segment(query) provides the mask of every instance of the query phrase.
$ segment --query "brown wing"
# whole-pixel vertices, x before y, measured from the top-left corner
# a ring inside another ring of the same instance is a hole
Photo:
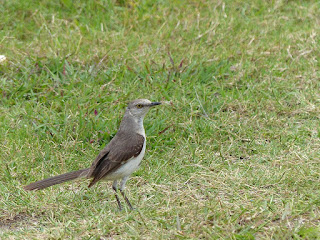
[[[93,179],[89,185],[90,187],[111,172],[115,171],[117,169],[124,163],[131,158],[139,155],[143,147],[145,139],[142,135],[135,133],[129,134],[119,131],[106,147],[101,151],[95,160],[90,168],[90,173],[89,171],[88,177],[92,177]]]

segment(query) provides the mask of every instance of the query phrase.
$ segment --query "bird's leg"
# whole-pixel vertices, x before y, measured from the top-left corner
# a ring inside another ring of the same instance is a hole
[[[124,198],[126,202],[130,208],[132,211],[133,209],[133,208],[129,200],[126,196],[123,190],[120,190],[120,192]]]
[[[115,192],[115,195],[118,205],[120,212],[122,210],[122,206],[117,193],[118,188],[117,187],[117,181],[116,179],[113,183],[112,187]]]
[[[124,192],[125,186],[126,183],[129,177],[129,176],[125,177],[124,177],[121,182],[120,187],[120,192],[128,205],[129,206],[132,211],[133,209],[133,208],[129,200],[126,196]]]

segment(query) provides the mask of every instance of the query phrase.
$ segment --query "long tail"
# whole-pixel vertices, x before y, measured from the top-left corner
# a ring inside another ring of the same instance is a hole
[[[68,181],[78,178],[87,176],[88,172],[89,172],[89,168],[85,168],[87,169],[82,169],[80,170],[67,173],[52,177],[35,182],[30,184],[23,187],[26,190],[30,190],[28,191],[34,190],[38,190],[52,186],[58,184]]]

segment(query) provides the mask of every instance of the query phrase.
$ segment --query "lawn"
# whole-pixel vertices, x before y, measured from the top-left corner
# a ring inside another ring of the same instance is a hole
[[[0,55],[6,55],[6,61],[0,63],[0,172],[0,239],[320,239],[320,234],[320,36],[320,3],[316,1],[275,1],[151,0],[127,0],[59,1],[3,0],[0,6]],[[82,179],[34,192],[25,192],[22,187],[36,180],[89,166],[99,152],[116,133],[127,103],[136,98],[147,98],[153,101],[164,101],[168,103],[151,110],[146,117],[147,151],[141,166],[127,183],[126,193],[136,209],[132,212],[128,207],[119,212],[110,182],[102,182],[91,188],[86,188],[90,180]]]

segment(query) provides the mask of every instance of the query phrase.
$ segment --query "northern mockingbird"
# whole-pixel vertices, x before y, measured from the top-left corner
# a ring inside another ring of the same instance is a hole
[[[151,107],[162,104],[159,102],[152,102],[146,99],[140,99],[130,102],[128,105],[118,131],[112,139],[98,155],[90,168],[83,169],[67,173],[42,180],[32,183],[24,187],[25,190],[37,190],[45,188],[81,177],[92,178],[92,179],[88,187],[90,187],[100,180],[113,180],[113,188],[120,211],[122,208],[117,192],[118,192],[118,181],[121,180],[119,189],[126,202],[131,209],[134,209],[124,192],[125,185],[130,176],[140,165],[141,161],[144,156],[146,147],[146,137],[143,122],[145,116]]]

